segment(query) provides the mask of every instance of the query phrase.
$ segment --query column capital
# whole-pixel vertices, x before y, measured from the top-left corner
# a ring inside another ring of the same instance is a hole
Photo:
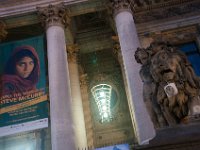
[[[0,19],[0,42],[6,38],[8,33],[6,30],[6,24],[2,21]]]
[[[108,0],[110,1],[113,13],[114,17],[115,16],[120,12],[124,11],[128,11],[132,13],[130,6],[130,2],[127,0]]]
[[[77,44],[71,44],[67,45],[67,49],[66,47],[67,51],[68,61],[71,62],[77,63],[77,56],[80,49],[79,48]]]
[[[68,15],[64,5],[61,2],[60,4],[54,5],[51,4],[45,7],[37,7],[38,13],[38,15],[43,25],[47,28],[51,26],[60,26],[64,28],[65,27],[69,25],[70,19]]]

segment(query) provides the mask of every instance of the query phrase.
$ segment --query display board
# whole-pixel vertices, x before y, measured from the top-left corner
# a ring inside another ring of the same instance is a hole
[[[48,127],[48,98],[46,84],[46,69],[45,60],[44,53],[45,55],[44,40],[44,36],[39,36],[28,39],[6,43],[0,45],[0,136],[4,136],[25,131],[35,130],[36,129]]]

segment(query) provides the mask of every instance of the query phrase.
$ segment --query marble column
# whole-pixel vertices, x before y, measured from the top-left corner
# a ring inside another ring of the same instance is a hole
[[[39,14],[43,22],[46,26],[47,49],[48,57],[48,64],[49,86],[50,107],[51,133],[51,138],[52,150],[75,150],[74,134],[72,117],[71,108],[71,96],[69,75],[67,59],[66,51],[65,34],[64,28],[67,24],[67,18],[65,9],[63,5],[50,5],[43,8],[38,8]]]
[[[119,38],[120,45],[121,49],[122,58],[125,74],[125,85],[127,85],[127,91],[126,91],[128,99],[129,107],[132,119],[133,126],[136,136],[138,144],[142,145],[143,144],[148,144],[149,140],[150,140],[155,137],[155,132],[152,121],[151,122],[150,117],[148,114],[143,101],[142,91],[142,82],[139,75],[140,65],[136,62],[134,58],[134,54],[138,46],[139,47],[140,47],[140,43],[138,37],[132,13],[131,11],[127,0],[110,0],[112,5],[114,17]]]
[[[78,59],[77,56],[79,50],[78,45],[74,44],[70,44],[72,45],[67,45],[67,49],[69,68],[70,81],[72,100],[72,112],[74,125],[75,137],[76,149],[83,149],[87,148],[87,144],[86,131],[84,118],[82,101],[81,94],[79,76],[79,74],[77,60]]]

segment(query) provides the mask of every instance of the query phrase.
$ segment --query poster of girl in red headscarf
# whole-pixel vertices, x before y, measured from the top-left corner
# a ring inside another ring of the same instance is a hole
[[[20,132],[25,131],[43,128],[48,126],[48,107],[47,98],[46,81],[46,77],[45,72],[46,72],[44,52],[44,43],[43,36],[40,36],[29,39],[2,44],[0,46],[0,136],[3,136]]]

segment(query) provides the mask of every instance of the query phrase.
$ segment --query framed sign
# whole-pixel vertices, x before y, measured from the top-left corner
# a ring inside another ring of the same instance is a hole
[[[0,45],[0,136],[3,136],[21,132],[26,131],[47,127],[48,125],[48,99],[46,85],[46,74],[45,76],[46,68],[44,54],[44,36],[39,36],[33,38],[1,44]]]

